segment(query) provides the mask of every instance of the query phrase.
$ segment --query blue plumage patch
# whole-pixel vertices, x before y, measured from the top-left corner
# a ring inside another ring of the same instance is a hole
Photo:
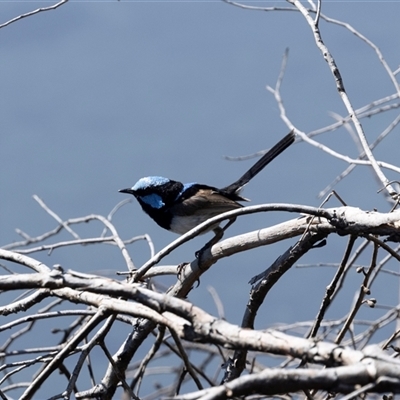
[[[193,183],[189,183],[183,184],[183,188],[182,189],[176,197],[176,199],[174,200],[176,200],[180,197],[181,197],[184,192],[188,189],[192,187],[192,186],[198,184],[195,182],[191,182]]]
[[[142,178],[138,181],[135,184],[132,188],[134,191],[147,189],[147,188],[156,186],[160,186],[169,182],[170,180],[167,178],[162,177],[158,176],[149,176],[151,177],[146,177]]]
[[[140,198],[143,202],[149,205],[153,208],[158,209],[162,208],[165,204],[162,199],[158,194],[153,193],[153,194],[142,196]]]

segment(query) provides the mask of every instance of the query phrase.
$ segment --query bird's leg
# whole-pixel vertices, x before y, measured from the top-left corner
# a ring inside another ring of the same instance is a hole
[[[236,218],[231,218],[225,225],[224,227],[217,226],[217,227],[213,229],[215,236],[203,246],[200,250],[195,253],[195,255],[198,260],[198,264],[201,265],[201,261],[203,253],[214,245],[220,240],[221,240],[224,234],[225,230],[235,222]]]
[[[236,221],[236,217],[230,219],[229,220],[223,228],[217,227],[220,229],[222,229],[222,232],[226,232],[224,231],[226,230]],[[221,237],[222,239],[222,236]]]

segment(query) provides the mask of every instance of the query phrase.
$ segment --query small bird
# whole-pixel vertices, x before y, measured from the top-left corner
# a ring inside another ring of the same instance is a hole
[[[245,185],[269,163],[292,144],[295,139],[295,133],[291,131],[273,147],[240,178],[232,184],[220,189],[210,186],[193,182],[184,184],[170,179],[158,176],[150,176],[139,179],[132,188],[122,189],[118,192],[132,194],[139,202],[144,212],[148,214],[159,226],[175,233],[183,234],[210,218],[222,213],[238,208],[243,207],[238,201],[250,201],[239,194]],[[218,225],[210,228],[216,232]]]

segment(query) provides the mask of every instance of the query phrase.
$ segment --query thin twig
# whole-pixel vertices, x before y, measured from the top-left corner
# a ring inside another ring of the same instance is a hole
[[[68,0],[61,0],[61,1],[51,6],[36,9],[36,10],[20,15],[2,24],[0,24],[0,29],[20,20],[27,17],[43,12],[51,10],[54,10],[59,7],[68,2]]]

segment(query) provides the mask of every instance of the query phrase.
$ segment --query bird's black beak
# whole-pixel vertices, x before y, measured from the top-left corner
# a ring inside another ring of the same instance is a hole
[[[118,191],[121,193],[126,193],[134,195],[135,192],[130,188],[125,188],[127,189],[122,189]]]

